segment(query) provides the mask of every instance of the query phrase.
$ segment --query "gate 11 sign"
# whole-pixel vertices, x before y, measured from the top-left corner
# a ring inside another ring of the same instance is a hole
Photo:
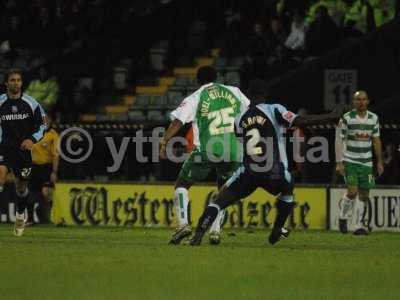
[[[326,110],[330,110],[334,109],[337,104],[342,103],[346,105],[351,105],[352,97],[353,93],[357,90],[357,70],[351,69],[332,69],[328,70],[325,70],[324,79],[324,107]]]

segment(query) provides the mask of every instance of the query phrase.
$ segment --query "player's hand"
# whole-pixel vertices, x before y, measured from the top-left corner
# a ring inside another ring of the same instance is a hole
[[[382,162],[378,162],[377,164],[377,168],[378,176],[381,176],[382,175],[384,171],[384,167]]]
[[[166,146],[167,144],[165,140],[163,139],[161,139],[160,144],[160,158],[162,159],[166,159],[167,157],[166,150]]]
[[[25,150],[31,150],[34,144],[32,140],[28,139],[25,139],[22,143],[20,147],[20,149]]]
[[[342,162],[338,162],[336,165],[336,172],[342,176],[345,176],[344,164]]]
[[[50,176],[50,179],[51,183],[55,184],[57,182],[58,178],[58,177],[56,172],[52,172]]]

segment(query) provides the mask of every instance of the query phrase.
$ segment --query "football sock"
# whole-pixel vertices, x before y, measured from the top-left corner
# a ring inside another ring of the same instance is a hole
[[[27,187],[22,193],[19,193],[19,191],[16,191],[17,199],[17,204],[16,202],[17,209],[17,213],[21,215],[23,215],[27,206],[28,197],[29,191]]]
[[[339,214],[339,218],[348,220],[352,216],[354,207],[354,202],[356,201],[349,198],[348,198],[347,194],[344,194],[342,199],[341,204],[339,208],[340,209]]]
[[[212,224],[210,230],[210,232],[219,232],[221,231],[221,227],[224,220],[225,214],[225,209],[221,209],[223,210],[220,210],[216,218]]]
[[[209,204],[199,219],[198,224],[196,228],[196,232],[201,232],[203,233],[207,231],[207,230],[211,225],[217,217],[217,216],[220,211],[220,209],[218,205],[214,203],[210,204]]]
[[[293,199],[293,195],[284,195],[279,197],[276,205],[277,209],[277,215],[275,220],[274,227],[282,228],[284,225],[288,217],[292,211],[294,204]]]
[[[28,221],[33,222],[34,220],[34,211],[35,193],[31,192],[28,197],[26,207],[27,205]]]
[[[365,202],[364,200],[365,205],[364,214],[364,219],[363,217],[364,221],[365,219],[364,226],[370,228],[370,224],[372,219],[372,209],[371,200],[368,198]]]
[[[356,230],[362,228],[364,228],[363,222],[363,218],[366,211],[366,202],[364,201],[362,201],[357,198],[355,205],[355,218],[356,216],[354,228]]]
[[[188,223],[188,202],[189,204],[188,190],[185,188],[180,187],[175,190],[175,197],[174,202],[177,215],[178,218],[178,222],[179,226],[187,225]]]

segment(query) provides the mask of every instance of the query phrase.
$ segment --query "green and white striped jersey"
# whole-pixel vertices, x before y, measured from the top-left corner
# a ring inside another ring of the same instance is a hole
[[[364,118],[358,117],[356,110],[352,110],[344,115],[340,121],[339,125],[340,129],[340,133],[345,145],[343,152],[343,160],[349,162],[372,167],[372,137],[380,137],[380,129],[378,116],[368,110]]]

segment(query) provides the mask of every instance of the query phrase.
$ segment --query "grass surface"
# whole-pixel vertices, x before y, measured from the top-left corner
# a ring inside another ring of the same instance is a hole
[[[374,233],[366,238],[329,232],[294,232],[289,238],[272,247],[265,243],[267,234],[262,230],[251,233],[244,231],[225,231],[221,246],[209,246],[207,238],[201,247],[177,246],[166,245],[171,231],[156,229],[145,229],[77,227],[60,228],[35,226],[27,229],[24,237],[16,238],[11,235],[12,225],[0,225],[0,299],[341,299],[400,299],[400,287],[398,275],[400,268],[400,235],[392,233]]]

